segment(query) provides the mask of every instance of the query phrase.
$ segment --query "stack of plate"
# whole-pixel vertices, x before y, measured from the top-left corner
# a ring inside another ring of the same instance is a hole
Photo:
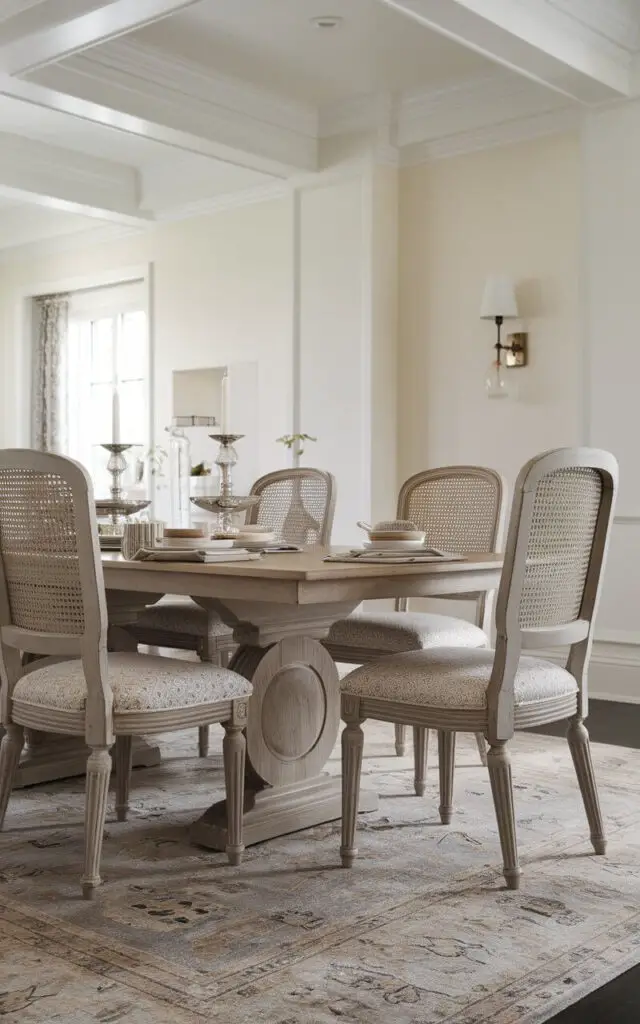
[[[213,540],[203,537],[183,537],[165,537],[162,542],[156,545],[158,548],[168,550],[198,550],[209,551],[220,550],[233,547],[233,539],[217,539]]]
[[[266,547],[274,544],[276,540],[276,536],[274,531],[267,528],[262,528],[255,525],[249,525],[241,528],[235,539],[236,546],[242,547],[250,551],[259,551]]]

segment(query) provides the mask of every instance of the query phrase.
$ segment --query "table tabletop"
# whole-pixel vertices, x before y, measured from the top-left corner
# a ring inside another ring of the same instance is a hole
[[[119,553],[103,553],[102,560],[107,590],[121,590],[269,600],[297,604],[333,600],[429,595],[494,589],[498,581],[503,559],[501,555],[493,553],[468,554],[463,560],[416,563],[388,564],[324,561],[327,554],[345,550],[340,548],[322,549],[318,548],[297,553],[268,554],[254,560],[206,564],[191,562],[137,562],[125,560]]]

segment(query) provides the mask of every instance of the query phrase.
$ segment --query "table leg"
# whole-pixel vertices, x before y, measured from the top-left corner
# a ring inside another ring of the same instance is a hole
[[[287,636],[267,648],[249,645],[240,646],[229,666],[252,681],[254,690],[250,705],[247,732],[247,772],[245,793],[244,844],[249,845],[341,817],[341,779],[322,772],[336,741],[340,720],[340,691],[337,667],[325,648],[317,640],[304,636]],[[226,810],[224,800],[209,808],[191,828],[191,839],[198,844],[223,851],[226,843]],[[359,811],[376,810],[378,795],[363,788],[360,795]]]

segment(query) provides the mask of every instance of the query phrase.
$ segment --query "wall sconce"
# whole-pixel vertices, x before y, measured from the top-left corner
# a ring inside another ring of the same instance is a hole
[[[507,397],[514,391],[507,379],[506,368],[521,367],[527,365],[527,333],[519,332],[508,335],[506,345],[501,342],[501,329],[505,319],[518,319],[518,310],[513,282],[505,276],[494,275],[487,279],[482,298],[480,318],[494,320],[497,330],[497,339],[495,345],[495,357],[492,361],[486,375],[485,386],[489,398]]]

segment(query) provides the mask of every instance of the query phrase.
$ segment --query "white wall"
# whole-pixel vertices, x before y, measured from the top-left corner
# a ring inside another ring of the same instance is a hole
[[[390,168],[376,168],[365,174],[303,191],[300,196],[300,430],[319,438],[307,447],[304,460],[332,469],[337,479],[339,495],[333,537],[337,544],[355,543],[361,539],[356,520],[389,516],[395,504],[396,482],[397,172]]]
[[[126,268],[152,266],[151,323],[154,359],[154,418],[156,443],[162,444],[164,427],[171,421],[173,398],[173,371],[230,366],[232,428],[247,433],[237,446],[240,460],[234,476],[237,489],[245,489],[256,476],[290,463],[290,456],[274,439],[298,429],[319,437],[316,444],[308,444],[303,461],[331,470],[337,478],[339,495],[334,540],[344,544],[360,538],[354,521],[371,516],[374,499],[382,516],[391,513],[396,489],[395,465],[397,172],[363,166],[325,183],[316,181],[287,197],[163,227],[110,244],[0,266],[0,359],[4,362],[5,400],[0,419],[0,445],[29,444],[28,380],[26,331],[19,321],[25,295],[81,286],[105,274],[115,277]],[[254,395],[257,366],[257,398],[238,409],[237,392]],[[209,462],[215,458],[215,445],[207,441]],[[207,454],[198,446],[197,462]],[[236,386],[244,373],[247,387]],[[160,493],[159,515],[165,511]]]
[[[172,371],[241,363],[258,363],[258,409],[233,409],[234,429],[247,429],[248,436],[237,447],[254,470],[261,473],[286,465],[286,454],[274,440],[292,428],[292,293],[293,241],[291,203],[285,198],[162,227],[109,244],[0,266],[0,347],[5,383],[0,444],[28,444],[28,419],[20,413],[17,374],[25,339],[16,332],[24,294],[51,290],[72,279],[82,280],[128,267],[152,264],[152,327],[154,346],[155,441],[162,443],[163,430],[172,416]],[[210,441],[212,462],[216,446]],[[256,414],[259,418],[260,430],[255,429]]]

